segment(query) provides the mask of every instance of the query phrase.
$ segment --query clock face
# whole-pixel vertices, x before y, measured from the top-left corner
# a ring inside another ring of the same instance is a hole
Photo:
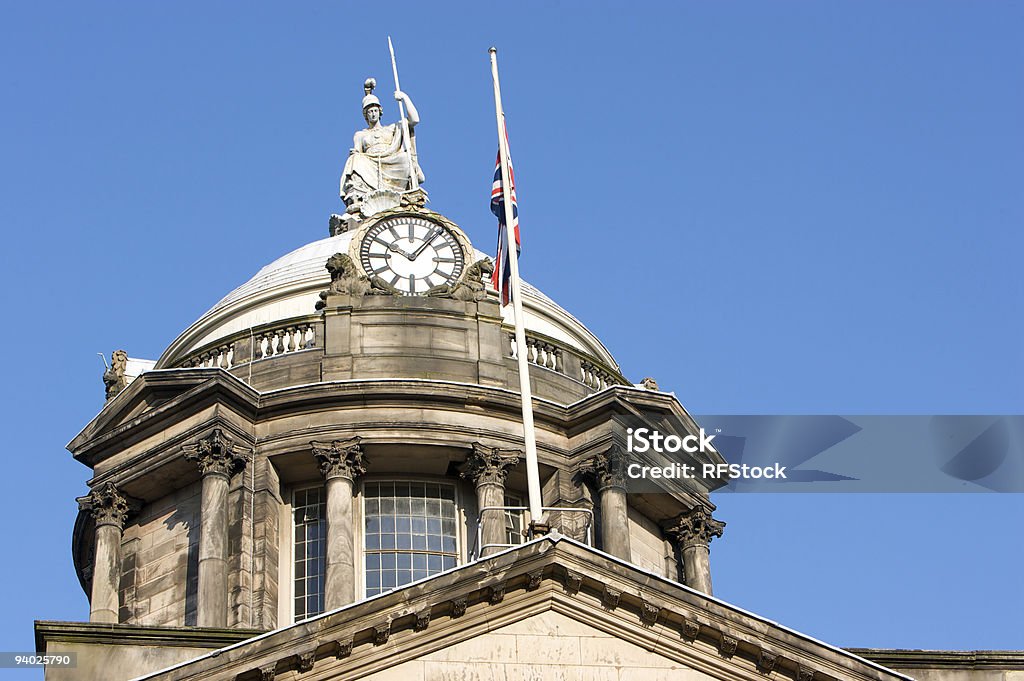
[[[363,237],[359,246],[360,263],[368,276],[378,276],[405,294],[424,294],[428,289],[443,284],[454,284],[461,274],[464,266],[464,252],[456,236],[446,227],[417,216],[397,216],[383,220],[370,228]]]

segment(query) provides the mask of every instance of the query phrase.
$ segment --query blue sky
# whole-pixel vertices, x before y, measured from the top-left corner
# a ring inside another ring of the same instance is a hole
[[[497,3],[290,3],[6,3],[1,8],[0,206],[4,227],[2,296],[7,318],[6,455],[4,597],[0,650],[30,650],[32,618],[85,620],[88,610],[70,563],[71,527],[88,472],[62,448],[103,405],[99,352],[154,358],[206,308],[277,256],[326,235],[328,214],[340,210],[336,183],[360,115],[361,84],[367,76],[390,81],[386,35],[395,39],[402,81],[423,116],[417,140],[433,208],[454,219],[484,251],[492,249],[494,227],[487,205],[496,136],[486,48],[497,44],[524,232],[523,275],[591,326],[634,381],[650,374],[697,414],[1021,414],[1022,247],[1024,5],[1006,2],[521,3],[506,13]],[[1022,495],[733,495],[716,500],[729,527],[711,553],[717,594],[743,607],[837,645],[940,648],[1019,648]],[[386,99],[385,122],[397,115]]]

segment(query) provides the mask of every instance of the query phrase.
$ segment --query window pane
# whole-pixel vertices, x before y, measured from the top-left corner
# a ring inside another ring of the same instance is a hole
[[[435,482],[399,481],[394,483],[380,482],[365,483],[363,493],[365,500],[364,513],[365,519],[366,595],[373,595],[429,576],[456,564],[458,560],[457,530],[454,485]]]
[[[324,560],[326,537],[325,499],[321,487],[297,491],[293,494],[294,550],[295,561],[293,574],[294,618],[298,621],[322,613],[324,608],[323,583],[325,568]]]

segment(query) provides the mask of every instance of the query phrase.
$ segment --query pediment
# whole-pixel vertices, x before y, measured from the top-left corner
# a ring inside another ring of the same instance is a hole
[[[768,677],[798,681],[907,681],[907,677],[616,559],[577,542],[550,536],[406,587],[240,643],[144,678],[150,681],[299,679],[303,680],[368,679],[375,681],[509,681],[513,679],[684,679],[688,681],[762,681]]]
[[[258,392],[227,372],[219,369],[177,369],[150,371],[141,375],[119,394],[105,404],[103,408],[67,446],[76,459],[93,467],[110,447],[123,448],[131,438],[140,439],[165,427],[168,420],[180,420],[189,409],[213,400],[218,400],[238,411],[254,412],[258,399]]]

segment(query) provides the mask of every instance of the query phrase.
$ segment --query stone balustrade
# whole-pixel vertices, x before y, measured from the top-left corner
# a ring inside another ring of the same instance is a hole
[[[243,330],[197,349],[172,365],[181,368],[221,368],[227,370],[236,370],[253,362],[288,357],[304,351],[323,349],[324,325],[319,315],[308,315]],[[615,369],[593,356],[558,340],[539,334],[531,333],[526,336],[525,352],[529,363],[594,391],[598,391],[612,385],[628,385],[628,381]],[[506,326],[502,330],[507,340],[504,352],[507,358],[514,360],[519,356],[514,333]]]
[[[222,368],[229,371],[234,365],[234,343],[228,343],[212,348],[204,350],[191,356],[180,365],[184,368]]]
[[[228,370],[253,361],[278,357],[317,347],[317,338],[322,336],[322,323],[317,316],[306,316],[244,330],[196,350],[174,365],[181,368],[221,368]]]
[[[594,362],[584,359],[581,362],[581,376],[580,380],[586,385],[596,390],[602,390],[610,385],[625,384],[623,380]]]
[[[530,334],[526,336],[526,350],[528,362],[537,366],[557,372],[581,383],[595,390],[601,390],[611,385],[628,385],[628,381],[616,372],[597,360],[553,339]],[[508,333],[510,348],[509,356],[514,359],[519,357],[514,333]]]
[[[266,330],[255,336],[253,355],[256,360],[269,358],[315,347],[315,338],[314,323],[305,322]]]

